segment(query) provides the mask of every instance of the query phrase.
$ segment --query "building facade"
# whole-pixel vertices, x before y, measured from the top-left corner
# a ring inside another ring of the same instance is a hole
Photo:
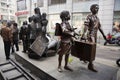
[[[34,13],[34,8],[37,7],[36,4],[36,0],[17,0],[16,5],[17,3],[17,12],[14,14],[17,16],[17,20],[19,27],[22,26],[23,21],[28,21],[28,17],[32,16]]]
[[[16,8],[17,4],[16,6],[16,0],[0,0],[0,21],[14,20],[16,20],[15,11],[16,13]]]
[[[61,22],[60,17],[59,18],[60,12],[62,12],[64,10],[68,10],[70,12],[71,16],[71,20],[70,22],[72,26],[73,24],[73,27],[77,27],[79,29],[77,30],[82,30],[84,25],[83,24],[86,17],[90,12],[90,6],[93,4],[98,4],[99,6],[99,11],[98,16],[100,19],[101,24],[103,29],[105,33],[106,34],[110,32],[112,32],[113,24],[113,22],[120,22],[120,0],[27,0],[25,1],[30,1],[25,3],[29,3],[30,4],[26,4],[28,8],[26,10],[31,14],[27,14],[27,17],[33,15],[33,10],[36,6],[40,8],[41,12],[41,13],[46,12],[48,15],[48,21],[49,19],[48,28],[47,27],[49,33],[50,32],[54,33],[55,27],[55,23],[57,22]],[[32,4],[31,2],[32,1]],[[19,16],[18,17],[19,19]]]

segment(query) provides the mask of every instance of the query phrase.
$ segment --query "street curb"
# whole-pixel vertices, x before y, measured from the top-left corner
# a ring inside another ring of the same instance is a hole
[[[120,51],[120,46],[105,46],[101,44],[97,44],[97,48],[98,47],[106,49],[109,49],[115,51]],[[120,68],[119,68],[116,74],[112,80],[120,80]]]
[[[117,79],[115,80],[120,80],[120,68],[117,72]]]
[[[106,49],[104,48],[117,51],[120,51],[120,47],[119,46],[115,47],[117,46],[106,46],[99,44],[97,44],[97,47],[100,47]]]

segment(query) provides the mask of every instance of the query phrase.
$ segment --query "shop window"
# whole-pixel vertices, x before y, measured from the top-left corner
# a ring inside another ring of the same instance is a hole
[[[44,5],[43,1],[45,0],[37,0],[37,6],[39,7],[43,7],[43,3]]]
[[[48,0],[48,5],[53,5],[66,3],[66,0]]]
[[[114,15],[113,20],[115,22],[119,22],[120,24],[120,11],[114,11]]]
[[[99,1],[97,0],[73,0],[73,2],[77,2],[84,1]]]
[[[78,32],[83,30],[84,24],[84,20],[85,22],[87,15],[90,13],[88,12],[85,12],[81,13],[74,13],[73,15],[72,22],[72,26],[77,28]]]
[[[17,9],[18,11],[22,10],[26,10],[26,0],[18,0],[17,3]],[[22,5],[22,6],[21,7],[21,5]]]

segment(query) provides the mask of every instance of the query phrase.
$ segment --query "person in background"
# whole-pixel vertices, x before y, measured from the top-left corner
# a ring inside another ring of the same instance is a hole
[[[11,23],[9,21],[6,26],[7,27],[3,27],[1,30],[1,35],[3,39],[4,44],[4,48],[5,52],[6,60],[10,59],[10,49],[13,42],[12,37],[13,37],[11,28],[9,27],[11,27]]]
[[[17,23],[13,23],[13,27],[12,31],[13,35],[13,40],[12,53],[16,52],[15,51],[14,48],[14,44],[16,48],[16,51],[19,51],[18,40],[19,40],[18,37],[19,31],[17,25]]]
[[[29,34],[30,35],[27,23],[27,21],[25,21],[24,20],[23,25],[20,30],[20,33],[23,44],[23,51],[25,54],[27,50],[28,52],[29,46],[29,36],[30,38]]]
[[[120,24],[113,24],[114,26],[113,27],[113,31],[112,29],[113,33],[111,34],[113,34],[115,38],[116,38],[120,37]]]
[[[113,33],[114,34],[115,34],[119,32],[120,32],[120,24],[117,24],[113,23],[113,31],[112,29]]]

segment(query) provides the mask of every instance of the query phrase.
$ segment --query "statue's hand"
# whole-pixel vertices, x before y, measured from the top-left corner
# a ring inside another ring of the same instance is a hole
[[[85,40],[87,39],[85,37],[81,37],[80,40],[80,41]]]

